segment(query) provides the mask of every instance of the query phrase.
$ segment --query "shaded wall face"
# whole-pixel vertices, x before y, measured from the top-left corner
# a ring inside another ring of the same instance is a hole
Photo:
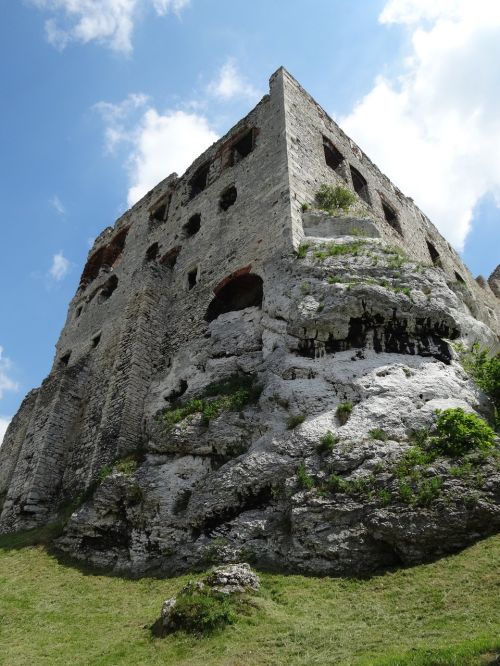
[[[270,93],[247,117],[196,161],[181,180],[174,175],[162,182],[98,238],[83,270],[83,281],[70,305],[67,320],[59,340],[49,383],[44,385],[22,421],[32,435],[28,438],[14,435],[19,459],[30,459],[29,468],[11,465],[4,485],[12,490],[2,524],[12,527],[20,515],[25,525],[47,520],[46,506],[78,493],[94,479],[102,466],[140,445],[144,401],[154,377],[168,369],[171,355],[187,341],[206,332],[205,313],[214,296],[214,288],[229,275],[244,267],[261,276],[265,261],[277,252],[292,252],[284,112],[280,77],[275,78]],[[42,420],[48,425],[42,430],[34,426]],[[69,399],[71,410],[63,406]],[[45,509],[37,513],[37,503]]]
[[[451,282],[466,285],[472,306],[471,313],[498,331],[498,323],[494,311],[498,309],[498,302],[488,288],[480,288],[458,255],[427,218],[369,159],[342,131],[292,77],[285,73],[284,84],[285,105],[287,117],[287,136],[289,155],[291,196],[294,244],[298,245],[302,238],[301,204],[306,203],[311,204],[321,184],[342,185],[357,193],[356,207],[361,213],[369,216],[375,220],[384,239],[404,249],[406,253],[417,261],[442,268]]]

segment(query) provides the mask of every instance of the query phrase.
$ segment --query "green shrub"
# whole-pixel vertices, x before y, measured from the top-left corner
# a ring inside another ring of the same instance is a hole
[[[177,598],[176,603],[171,612],[171,623],[178,630],[201,636],[209,634],[230,624],[234,623],[236,616],[233,601],[226,595],[203,589],[199,590],[193,586],[191,590],[181,593]]]
[[[137,458],[132,454],[115,462],[114,467],[115,470],[129,476],[133,474],[137,469],[139,464]]]
[[[314,251],[314,257],[321,260],[331,257],[346,255],[358,256],[362,248],[366,245],[365,241],[358,240],[348,243],[332,243],[324,245],[322,249]]]
[[[311,287],[310,283],[306,282],[302,282],[300,286],[301,290],[302,293],[306,295],[310,293],[311,289]]]
[[[338,439],[331,431],[327,431],[321,438],[319,443],[317,447],[317,452],[328,452],[333,450],[338,441]]]
[[[374,480],[373,476],[361,476],[354,479],[345,479],[336,474],[332,474],[327,481],[327,487],[332,492],[338,492],[353,495],[368,494],[372,488],[374,483]]]
[[[289,429],[293,429],[304,422],[306,417],[305,415],[301,414],[296,414],[298,415],[293,415],[288,418],[287,421],[287,428]]]
[[[305,467],[304,463],[301,463],[297,469],[297,477],[300,487],[307,490],[314,488],[314,482],[312,478],[308,473]]]
[[[376,428],[369,431],[370,438],[381,441],[386,441],[388,440],[388,436],[386,432],[382,429],[380,428]]]
[[[341,186],[333,186],[325,184],[322,184],[315,196],[315,200],[318,207],[333,215],[341,211],[347,213],[352,204],[357,200],[353,192],[346,188]]]
[[[304,258],[307,256],[307,252],[310,246],[310,243],[303,243],[298,247],[297,252],[298,259],[299,258]]]
[[[495,438],[495,433],[486,422],[473,413],[467,413],[461,407],[443,410],[438,410],[436,425],[437,435],[431,438],[430,442],[433,450],[444,456],[458,457],[475,450],[486,451],[494,446]]]
[[[347,422],[350,416],[353,409],[353,405],[352,402],[347,401],[339,404],[336,410],[336,415],[340,423],[343,425]]]
[[[500,353],[490,357],[489,352],[486,348],[482,348],[479,343],[475,343],[469,350],[462,345],[456,345],[455,347],[459,354],[460,360],[463,366],[466,371],[480,388],[490,397],[495,407],[497,412],[500,411]]]
[[[310,208],[310,204],[306,203],[308,202],[304,202],[301,204],[301,208],[302,212],[304,212],[306,211]]]
[[[399,486],[399,495],[402,501],[406,503],[411,503],[414,497],[413,489],[409,483],[405,481],[400,481]]]
[[[382,504],[384,506],[388,505],[391,501],[392,497],[391,492],[386,489],[380,489],[377,494],[377,497]]]
[[[100,468],[97,477],[99,481],[103,481],[112,474],[113,470],[113,466],[108,464],[107,464]]]
[[[239,411],[249,404],[256,402],[260,396],[262,389],[254,375],[240,375],[236,374],[217,382],[210,383],[204,390],[201,398],[194,398],[182,405],[164,410],[158,417],[168,429],[193,414],[198,413],[202,414],[202,424],[207,425],[223,411]]]
[[[430,479],[424,479],[419,486],[415,495],[414,504],[421,506],[428,506],[440,495],[442,487],[442,480],[438,477],[434,477]]]

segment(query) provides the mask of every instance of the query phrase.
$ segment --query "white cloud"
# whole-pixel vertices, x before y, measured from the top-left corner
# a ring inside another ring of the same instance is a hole
[[[4,417],[0,416],[0,446],[2,445],[3,439],[11,419],[7,417]]]
[[[65,215],[66,214],[66,210],[63,204],[60,199],[57,195],[54,195],[49,201],[50,205],[61,215]]]
[[[237,97],[241,97],[253,99],[258,97],[259,93],[256,88],[249,83],[239,72],[234,59],[230,58],[226,62],[221,68],[216,79],[208,85],[208,91],[215,96],[227,100],[232,99]]]
[[[167,110],[162,114],[151,106],[146,106],[147,96],[135,94],[130,96],[120,104],[115,105],[102,101],[96,107],[101,113],[106,124],[105,134],[107,150],[115,150],[118,144],[126,145],[128,153],[127,162],[130,180],[130,187],[128,193],[128,202],[131,206],[161,180],[174,171],[181,175],[195,158],[218,138],[217,134],[211,129],[208,121],[203,115],[179,110]],[[141,116],[136,116],[139,109]]]
[[[0,399],[2,399],[5,392],[16,392],[19,388],[19,384],[9,376],[9,372],[12,366],[11,362],[8,358],[3,355],[3,348],[4,347],[0,346]]]
[[[157,14],[162,16],[171,11],[177,14],[189,4],[190,0],[30,0],[37,8],[51,12],[53,16],[45,21],[45,30],[48,41],[57,48],[63,50],[71,41],[85,43],[96,41],[105,45],[116,51],[127,53],[132,51],[132,35],[135,23],[141,12],[151,4]]]
[[[57,281],[61,280],[65,277],[69,270],[70,266],[69,260],[65,258],[62,251],[54,255],[52,260],[52,264],[49,270],[50,276]]]
[[[462,249],[471,224],[474,207],[486,193],[491,192],[500,200],[500,151],[491,148],[500,145],[500,68],[500,3],[496,0],[476,0],[473,4],[468,0],[388,0],[378,20],[385,24],[405,24],[409,32],[410,53],[398,78],[378,77],[372,89],[339,124],[355,139],[404,192],[412,196],[458,249]]]

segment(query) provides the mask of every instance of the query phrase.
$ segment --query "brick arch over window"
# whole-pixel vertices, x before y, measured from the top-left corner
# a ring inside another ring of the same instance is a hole
[[[261,307],[263,298],[263,281],[261,277],[255,274],[249,272],[250,266],[245,269],[242,269],[224,279],[214,291],[215,295],[208,307],[206,312],[205,319],[210,322],[217,318],[220,315],[232,311],[237,311],[245,308],[254,306]]]
[[[115,235],[107,245],[100,248],[91,255],[86,264],[83,271],[80,282],[80,286],[86,286],[98,276],[100,269],[104,266],[113,267],[122,253],[124,249],[126,238],[130,227],[125,227]]]

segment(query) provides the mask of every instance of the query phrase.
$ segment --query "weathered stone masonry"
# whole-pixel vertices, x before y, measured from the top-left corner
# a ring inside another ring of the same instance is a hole
[[[90,486],[103,466],[137,449],[145,437],[144,422],[152,406],[180,395],[187,389],[186,380],[175,372],[176,359],[190,342],[210,335],[210,323],[223,313],[266,303],[273,312],[273,264],[292,255],[306,235],[329,238],[328,221],[303,214],[301,205],[312,202],[321,183],[343,184],[358,193],[357,217],[364,216],[368,234],[400,247],[414,260],[437,266],[473,316],[498,334],[498,269],[488,282],[477,283],[456,253],[421,211],[389,181],[283,68],[270,78],[270,91],[249,114],[204,153],[180,177],[172,173],[96,239],[69,310],[49,377],[28,395],[9,428],[0,451],[0,532],[42,524],[54,516],[58,506]],[[217,367],[218,358],[212,358],[210,368]],[[261,353],[262,340],[252,352]],[[161,397],[154,392],[161,385]]]

